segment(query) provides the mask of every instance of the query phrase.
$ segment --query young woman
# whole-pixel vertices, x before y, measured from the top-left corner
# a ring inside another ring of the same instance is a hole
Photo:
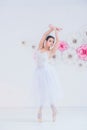
[[[56,95],[55,90],[54,92],[56,86],[59,86],[57,77],[54,70],[53,66],[49,62],[52,57],[56,52],[58,48],[57,47],[59,43],[58,33],[61,29],[62,28],[58,28],[52,25],[49,25],[49,29],[44,33],[40,41],[35,55],[36,63],[37,63],[34,75],[35,75],[34,81],[33,81],[35,86],[36,84],[39,94],[40,101],[38,113],[37,117],[40,122],[42,121],[42,111],[43,107],[47,101],[48,101],[52,111],[52,120],[54,121],[56,120],[57,110],[55,102],[55,99]],[[55,32],[55,37],[51,36],[53,35],[48,35],[53,31]]]

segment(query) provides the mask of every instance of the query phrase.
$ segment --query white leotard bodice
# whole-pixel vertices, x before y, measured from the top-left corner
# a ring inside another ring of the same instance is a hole
[[[38,67],[43,67],[47,65],[50,65],[51,64],[51,60],[50,59],[52,58],[49,58],[48,53],[49,52],[42,52],[39,50],[37,50],[34,54],[34,58]]]

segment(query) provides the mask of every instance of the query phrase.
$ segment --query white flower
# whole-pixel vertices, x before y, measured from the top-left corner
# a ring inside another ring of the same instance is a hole
[[[83,42],[87,43],[87,25],[82,27],[81,27],[79,31],[83,40]]]
[[[87,68],[87,61],[84,61],[80,59],[77,59],[76,66],[82,68]]]
[[[67,43],[68,41],[69,46],[70,46],[75,49],[80,45],[82,44],[82,38],[80,33],[78,32],[76,33],[69,34],[67,38],[66,39]]]
[[[70,47],[67,51],[63,52],[62,56],[62,60],[67,63],[70,64],[75,64],[76,62],[78,57],[77,56],[75,49],[71,48]]]

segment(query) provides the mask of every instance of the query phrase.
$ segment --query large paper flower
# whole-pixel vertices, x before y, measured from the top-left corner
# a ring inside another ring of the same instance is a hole
[[[62,52],[68,49],[69,47],[68,43],[64,41],[60,41],[58,45],[58,50],[60,50]]]
[[[87,60],[87,44],[84,44],[82,45],[78,48],[76,50],[78,57],[83,60]]]

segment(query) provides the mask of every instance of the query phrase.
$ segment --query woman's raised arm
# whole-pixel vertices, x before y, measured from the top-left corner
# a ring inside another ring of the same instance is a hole
[[[57,51],[59,42],[59,38],[58,34],[61,29],[62,31],[62,28],[55,28],[55,42],[54,46],[51,51],[54,55],[56,51]]]
[[[56,40],[55,44],[59,42],[58,32],[56,28],[55,31],[55,40]]]
[[[46,31],[43,35],[39,43],[39,45],[38,49],[42,49],[44,45],[44,42],[47,36],[54,30],[54,26],[50,25],[49,26],[49,30]]]

